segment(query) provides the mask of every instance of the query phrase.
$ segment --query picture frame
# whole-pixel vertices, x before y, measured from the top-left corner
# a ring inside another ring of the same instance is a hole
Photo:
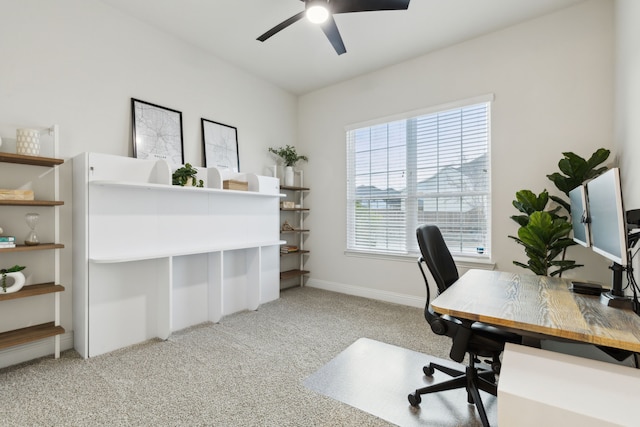
[[[183,129],[182,124],[182,112],[137,99],[131,97],[132,126],[133,157],[144,159],[162,159],[173,165],[184,165]]]
[[[201,121],[204,158],[204,167],[216,167],[224,169],[229,169],[236,173],[240,171],[238,143],[237,128],[232,126],[209,120],[202,118]]]

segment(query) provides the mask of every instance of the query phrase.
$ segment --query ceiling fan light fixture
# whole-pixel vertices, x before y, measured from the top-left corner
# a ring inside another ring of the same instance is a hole
[[[326,21],[329,16],[329,12],[328,7],[326,1],[319,0],[321,1],[310,1],[306,3],[306,16],[309,21],[315,24],[320,24]]]

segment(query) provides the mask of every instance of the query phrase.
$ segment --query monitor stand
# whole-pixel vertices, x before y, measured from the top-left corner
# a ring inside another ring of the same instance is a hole
[[[601,294],[600,299],[601,304],[606,305],[610,307],[626,309],[633,310],[633,302],[631,298],[626,296],[618,296],[613,294],[612,291],[609,291]]]
[[[613,282],[611,290],[601,294],[600,299],[601,304],[611,307],[633,310],[633,300],[624,294],[622,287],[622,274],[626,269],[626,268],[615,262],[609,267],[613,272]]]

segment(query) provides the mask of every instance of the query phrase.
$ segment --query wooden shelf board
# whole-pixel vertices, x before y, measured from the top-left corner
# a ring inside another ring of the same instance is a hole
[[[295,229],[293,230],[282,230],[279,232],[283,233],[287,233],[304,232],[308,232],[311,230],[307,229]]]
[[[311,209],[307,208],[280,208],[281,211],[308,211]]]
[[[286,253],[280,253],[281,256],[295,255],[302,254],[307,254],[311,251],[307,250],[297,250],[299,251],[295,251]]]
[[[281,185],[280,188],[282,190],[301,191],[310,191],[310,188],[304,187],[295,186],[291,186]]]
[[[64,328],[60,326],[55,326],[54,321],[42,324],[28,327],[0,333],[0,349],[2,349],[35,341],[46,338],[62,334],[65,332]]]
[[[296,270],[290,270],[284,271],[280,273],[280,278],[281,280],[285,280],[299,277],[303,275],[311,273],[309,272],[311,271],[304,270],[300,270],[294,269]]]
[[[29,165],[40,166],[52,167],[64,163],[63,159],[52,158],[46,157],[32,156],[28,156],[10,153],[0,152],[0,162]]]
[[[46,243],[41,243],[41,244],[33,246],[22,245],[18,245],[14,248],[4,248],[0,249],[0,253],[11,252],[19,252],[39,250],[60,249],[64,248],[64,244]]]
[[[16,292],[6,294],[2,292],[0,287],[0,301],[3,301],[28,297],[64,291],[66,289],[61,285],[57,285],[52,282],[47,282],[49,283],[44,283],[31,285],[23,287],[22,289]]]
[[[36,200],[8,200],[0,200],[0,206],[4,205],[5,206],[59,206],[64,205],[64,201],[58,201]]]

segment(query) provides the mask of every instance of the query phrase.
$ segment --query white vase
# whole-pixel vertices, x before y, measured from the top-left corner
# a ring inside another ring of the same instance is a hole
[[[40,144],[39,140],[40,132],[36,129],[17,129],[16,134],[16,153],[22,155],[38,156],[40,152]]]
[[[286,166],[285,169],[285,185],[288,186],[293,186],[294,184],[294,174],[293,167],[291,166]]]
[[[26,280],[24,274],[20,272],[10,272],[5,274],[6,284],[6,290],[3,290],[0,286],[0,293],[13,293],[19,291],[24,285]]]

